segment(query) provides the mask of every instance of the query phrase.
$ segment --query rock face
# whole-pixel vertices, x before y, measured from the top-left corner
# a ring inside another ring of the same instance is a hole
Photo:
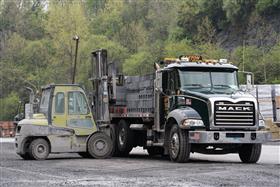
[[[216,36],[216,40],[219,45],[225,49],[229,51],[233,50],[237,47],[243,45],[243,40],[245,40],[245,45],[254,45],[258,47],[263,47],[267,50],[278,42],[280,41],[280,13],[276,14],[262,17],[256,15],[252,15],[248,20],[240,22],[238,25],[230,25],[225,29],[219,32]]]

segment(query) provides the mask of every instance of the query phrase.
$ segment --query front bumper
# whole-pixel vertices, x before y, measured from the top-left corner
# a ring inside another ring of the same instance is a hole
[[[271,140],[271,134],[265,131],[189,131],[189,142],[191,143],[204,144],[245,144],[262,143],[266,142],[270,140]]]
[[[24,136],[16,135],[15,138],[15,143],[16,153],[19,154],[24,154],[25,152],[24,148],[24,144],[26,140],[26,137]]]

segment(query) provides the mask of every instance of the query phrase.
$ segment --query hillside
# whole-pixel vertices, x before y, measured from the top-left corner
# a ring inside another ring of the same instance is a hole
[[[263,17],[264,18],[256,17],[252,16],[250,20],[246,20],[246,22],[239,25],[233,26],[228,27],[221,31],[217,33],[215,37],[218,44],[223,48],[229,51],[233,51],[236,48],[243,45],[243,40],[245,41],[245,45],[252,46],[257,46],[257,48],[262,48],[260,47],[265,46],[266,50],[274,46],[279,42],[280,38],[280,11],[279,14],[275,14]]]
[[[280,26],[280,0],[61,0],[57,1],[41,0],[26,0],[22,1],[8,0],[0,0],[0,105],[0,120],[11,120],[16,113],[19,100],[25,101],[29,98],[23,86],[28,86],[38,90],[42,85],[52,83],[67,83],[71,82],[75,52],[75,42],[72,37],[76,34],[80,37],[77,74],[77,83],[84,85],[87,90],[92,89],[88,77],[91,68],[90,63],[90,54],[94,49],[101,48],[108,49],[110,61],[117,62],[122,73],[129,75],[145,74],[154,72],[153,63],[158,62],[165,57],[176,57],[180,55],[195,54],[201,55],[205,58],[227,58],[240,68],[254,73],[256,84],[280,83],[280,44],[279,40]]]

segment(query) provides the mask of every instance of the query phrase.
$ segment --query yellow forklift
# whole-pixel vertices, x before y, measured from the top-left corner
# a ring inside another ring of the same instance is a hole
[[[105,67],[104,71],[96,72],[101,79],[95,79],[94,82],[98,83],[96,89],[95,103],[100,103],[95,105],[94,110],[94,117],[89,103],[84,90],[79,84],[52,84],[42,88],[42,92],[39,106],[37,111],[34,110],[34,95],[32,90],[30,96],[30,103],[25,105],[25,117],[23,120],[19,121],[16,129],[15,144],[17,154],[24,159],[29,159],[42,160],[47,158],[50,153],[62,153],[73,152],[77,153],[83,157],[103,158],[107,158],[111,156],[113,152],[113,143],[110,136],[110,122],[108,117],[109,113],[108,102],[107,98],[108,94],[107,86],[103,84],[104,78],[107,72]],[[102,53],[102,49],[92,53],[94,58],[100,59],[100,55],[108,55]],[[102,66],[99,62],[97,65]]]

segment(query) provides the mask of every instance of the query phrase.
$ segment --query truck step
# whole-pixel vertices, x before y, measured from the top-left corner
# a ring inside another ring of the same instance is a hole
[[[146,126],[143,124],[131,124],[130,127],[130,129],[135,130],[146,130]]]

